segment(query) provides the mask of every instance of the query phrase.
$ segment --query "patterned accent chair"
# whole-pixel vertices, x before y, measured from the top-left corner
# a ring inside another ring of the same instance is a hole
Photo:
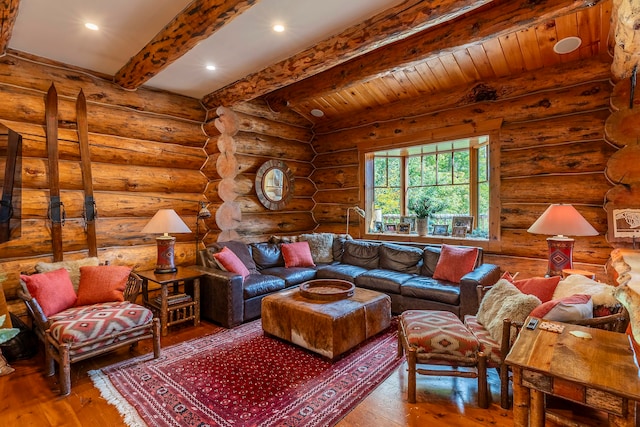
[[[54,361],[58,362],[59,370],[60,394],[69,395],[71,386],[70,373],[70,364],[83,360],[129,345],[134,348],[141,339],[153,338],[154,359],[160,357],[160,324],[149,309],[134,303],[141,290],[142,279],[132,271],[129,275],[124,292],[124,301],[111,302],[71,307],[48,317],[44,313],[36,298],[31,296],[24,281],[20,281],[22,290],[18,292],[20,298],[24,301],[33,320],[33,326],[40,340],[44,343],[46,370],[48,376],[54,375],[55,371]]]

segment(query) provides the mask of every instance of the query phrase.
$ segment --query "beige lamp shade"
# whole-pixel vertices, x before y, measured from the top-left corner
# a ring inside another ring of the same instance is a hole
[[[176,237],[169,236],[168,233],[188,233],[192,232],[173,209],[160,209],[146,225],[142,231],[143,233],[156,234],[164,234],[156,238],[157,246],[157,260],[155,272],[157,274],[175,273],[177,269],[175,265],[174,249]]]
[[[569,204],[552,204],[546,210],[533,224],[528,230],[528,233],[549,235],[582,236],[593,236],[599,234],[573,206]]]
[[[142,233],[156,234],[181,233],[191,233],[191,231],[188,227],[173,209],[160,209],[146,225],[142,230]]]

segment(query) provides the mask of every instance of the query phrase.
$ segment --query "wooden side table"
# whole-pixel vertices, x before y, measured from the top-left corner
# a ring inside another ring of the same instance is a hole
[[[570,275],[578,274],[589,278],[593,280],[597,279],[595,273],[589,271],[576,269],[563,269],[562,272],[562,278],[564,279]]]
[[[200,321],[200,279],[203,275],[199,270],[189,267],[179,267],[176,273],[156,274],[153,269],[136,273],[143,279],[142,290],[144,304],[149,307],[155,312],[159,314],[161,325],[161,332],[162,336],[166,336],[168,332],[168,327],[177,324],[193,320],[195,326],[199,325]],[[161,285],[161,294],[159,300],[149,298],[148,291],[149,280]],[[180,294],[180,285],[184,287],[184,283],[192,280],[193,286],[193,295]]]
[[[560,325],[565,328],[559,333],[540,329],[543,321],[539,320],[538,326],[534,330],[522,329],[505,361],[513,370],[514,426],[543,427],[547,418],[558,420],[563,418],[557,414],[546,413],[544,394],[556,396],[606,412],[611,426],[636,427],[636,402],[640,400],[640,372],[627,335],[603,330],[556,322],[547,322],[553,325]],[[581,338],[572,334],[573,331],[590,334],[591,339]]]

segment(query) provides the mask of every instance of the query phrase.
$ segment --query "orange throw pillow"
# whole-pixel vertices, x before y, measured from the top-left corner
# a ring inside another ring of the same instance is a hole
[[[315,266],[311,253],[309,243],[306,241],[286,244],[282,244],[281,249],[286,268],[295,267],[310,267]]]
[[[24,281],[31,296],[36,299],[44,314],[48,317],[73,306],[77,299],[69,273],[65,268],[60,269],[44,273],[29,275],[21,275],[20,278]]]
[[[561,278],[559,275],[547,278],[543,277],[537,277],[526,279],[516,280],[512,282],[522,293],[536,296],[543,303],[545,303],[552,300],[554,292]]]
[[[437,263],[433,276],[434,279],[444,280],[455,283],[459,283],[462,277],[473,270],[478,257],[478,248],[459,247],[443,244],[441,250],[440,256]]]
[[[241,275],[243,279],[247,277],[250,273],[246,266],[234,252],[227,247],[225,247],[219,252],[213,254],[214,259],[223,267],[226,271]]]
[[[78,290],[78,298],[76,302],[76,306],[88,305],[100,303],[111,302],[124,301],[124,292],[131,268],[126,266],[117,266],[104,265],[100,266],[84,266],[80,267],[80,280]]]

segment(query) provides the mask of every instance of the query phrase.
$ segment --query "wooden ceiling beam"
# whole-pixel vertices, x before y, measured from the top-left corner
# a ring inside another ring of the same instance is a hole
[[[0,55],[4,55],[6,53],[7,49],[18,13],[18,11],[20,0],[0,0]]]
[[[601,0],[516,0],[458,19],[455,24],[451,23],[428,30],[361,56],[324,72],[273,92],[266,97],[270,106],[276,110],[282,106],[288,106],[295,109],[296,105],[388,75],[400,69],[415,66],[444,54],[482,43],[491,39],[531,27],[569,13],[598,4]]]
[[[250,75],[223,88],[204,96],[202,102],[209,110],[221,106],[231,106],[243,101],[247,101],[316,74],[385,45],[392,43],[436,25],[447,21],[491,2],[493,0],[432,0],[428,2],[421,0],[406,0],[398,6],[388,9],[357,25],[351,27],[289,58]]]
[[[184,55],[198,43],[208,37],[241,14],[259,0],[194,0],[156,35],[150,42],[135,55],[115,74],[114,82],[126,89],[135,89],[157,74],[169,65]]]

